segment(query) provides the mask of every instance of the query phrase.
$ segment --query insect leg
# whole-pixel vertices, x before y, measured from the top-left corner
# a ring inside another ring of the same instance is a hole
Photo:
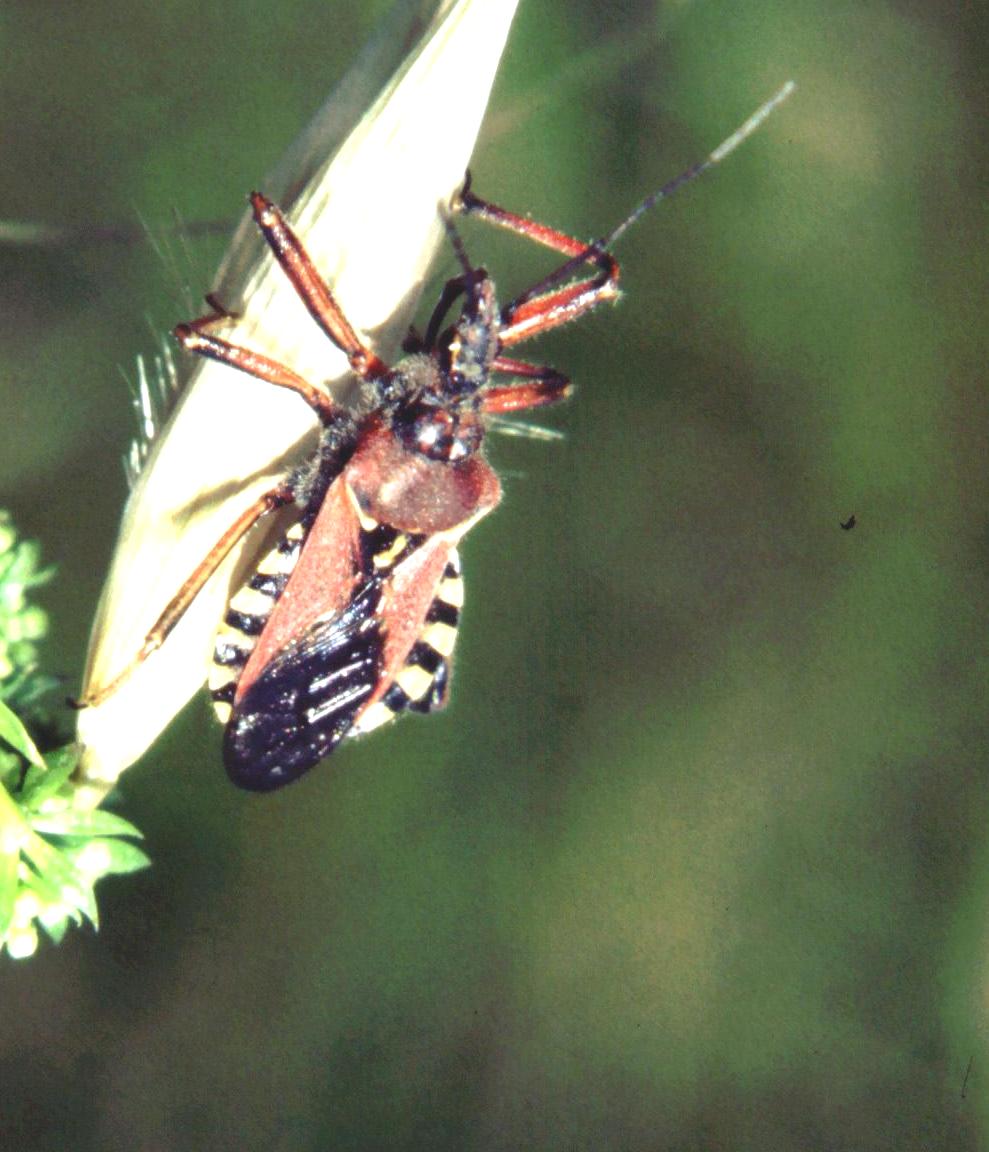
[[[75,703],[78,708],[92,707],[100,704],[114,694],[117,690],[151,654],[160,647],[212,575],[246,533],[265,516],[294,499],[294,490],[283,484],[266,492],[247,508],[225,532],[167,605],[145,638],[136,654],[113,680],[95,692],[91,692]]]
[[[457,196],[453,207],[467,215],[477,215],[491,223],[526,237],[551,249],[569,256],[583,258],[589,247],[587,243],[524,216],[509,211],[482,199],[473,192],[471,176],[468,172],[464,185]],[[531,291],[539,291],[538,286]]]
[[[551,368],[499,356],[494,359],[490,366],[492,371],[521,377],[524,382],[486,387],[481,394],[480,407],[483,412],[493,414],[507,413],[554,403],[565,398],[571,391],[570,379]]]
[[[223,317],[210,315],[176,327],[173,334],[182,347],[188,351],[226,364],[261,380],[297,392],[325,423],[336,409],[328,395],[286,366],[263,355],[209,334],[203,330]]]
[[[480,199],[472,192],[469,177],[459,196],[459,208],[466,213],[475,215],[570,257],[565,263],[502,308],[500,336],[501,345],[506,347],[571,321],[600,303],[617,298],[620,270],[617,261],[599,242],[586,243],[549,227]],[[599,269],[596,274],[558,288],[588,263]]]
[[[389,368],[360,339],[344,315],[333,295],[279,209],[260,193],[253,192],[251,198],[255,219],[274,255],[312,317],[332,342],[346,354],[354,372],[365,379],[374,379],[385,374]]]
[[[610,268],[597,276],[533,297],[526,294],[502,309],[502,326],[499,332],[500,346],[507,347],[572,321],[599,304],[617,299],[618,294],[619,265],[609,257]],[[563,266],[569,272],[583,260],[574,260]],[[595,259],[592,253],[586,259]]]

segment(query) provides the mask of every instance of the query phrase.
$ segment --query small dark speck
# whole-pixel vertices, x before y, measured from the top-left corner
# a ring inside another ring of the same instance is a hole
[[[846,521],[840,521],[840,525],[841,529],[848,531],[854,528],[856,524],[856,517],[853,513]]]

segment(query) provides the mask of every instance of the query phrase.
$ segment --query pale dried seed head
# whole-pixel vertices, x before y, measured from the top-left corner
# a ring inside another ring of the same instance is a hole
[[[440,6],[418,43],[387,80],[395,44],[407,42],[424,5],[419,0],[401,6],[290,153],[289,163],[261,190],[280,202],[353,326],[386,355],[401,337],[442,233],[438,205],[449,200],[464,178],[517,0],[449,0]],[[296,397],[208,361],[198,361],[169,423],[154,448],[126,506],[118,545],[94,625],[82,694],[100,690],[128,664],[161,611],[228,526],[311,444],[316,424],[310,410]],[[77,732],[84,749],[78,776],[77,803],[96,804],[126,768],[142,754],[206,678],[215,632],[227,600],[237,557],[235,553],[201,593],[163,645],[101,705],[80,711]],[[250,227],[240,226],[216,292],[227,307],[241,313],[235,340],[283,361],[312,380],[329,384],[346,374],[346,362],[314,324]],[[353,116],[353,103],[369,86],[369,78],[386,86],[348,136],[340,124]]]

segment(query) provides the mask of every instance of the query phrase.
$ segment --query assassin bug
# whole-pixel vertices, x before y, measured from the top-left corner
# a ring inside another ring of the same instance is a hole
[[[294,504],[300,515],[233,597],[216,642],[209,684],[217,714],[226,726],[222,753],[229,776],[242,788],[271,791],[297,778],[331,752],[344,737],[365,734],[404,711],[430,712],[445,705],[463,590],[456,545],[464,534],[499,503],[501,491],[497,476],[482,454],[486,419],[554,403],[569,394],[569,378],[553,369],[506,355],[516,344],[564,324],[618,295],[619,268],[610,248],[646,211],[731,153],[793,89],[788,83],[709,156],[652,194],[608,235],[589,244],[484,201],[473,193],[469,176],[453,207],[534,241],[566,257],[555,271],[500,308],[487,270],[471,263],[450,217],[443,215],[461,271],[445,285],[422,337],[411,332],[398,365],[390,368],[359,338],[277,206],[257,192],[250,197],[256,224],[297,295],[330,341],[345,353],[358,382],[356,399],[345,407],[289,367],[214,334],[218,326],[237,319],[208,297],[211,313],[175,328],[176,339],[187,350],[298,394],[318,417],[321,439],[313,456],[248,508],[226,532],[172,600],[129,665],[109,685],[80,703],[96,705],[161,644],[217,567],[249,530],[275,509]],[[462,299],[458,316],[447,324],[452,307]]]

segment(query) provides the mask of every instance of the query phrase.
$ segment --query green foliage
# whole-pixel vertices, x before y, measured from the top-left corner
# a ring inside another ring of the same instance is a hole
[[[43,608],[28,602],[29,593],[52,578],[53,569],[40,567],[40,550],[37,542],[19,540],[8,513],[0,509],[0,698],[12,707],[24,711],[34,708],[40,699],[53,685],[53,681],[38,671],[38,644],[48,632],[48,620]]]
[[[75,809],[71,777],[78,758],[71,744],[43,756],[24,723],[6,701],[15,702],[29,715],[37,716],[52,681],[38,670],[38,643],[49,631],[45,611],[28,602],[27,592],[53,574],[38,567],[39,549],[34,542],[19,542],[8,515],[0,511],[0,945],[15,959],[32,955],[37,947],[39,926],[56,942],[60,941],[70,923],[99,925],[94,886],[103,875],[131,872],[148,866],[148,858],[132,841],[142,835],[131,823],[109,812]]]

